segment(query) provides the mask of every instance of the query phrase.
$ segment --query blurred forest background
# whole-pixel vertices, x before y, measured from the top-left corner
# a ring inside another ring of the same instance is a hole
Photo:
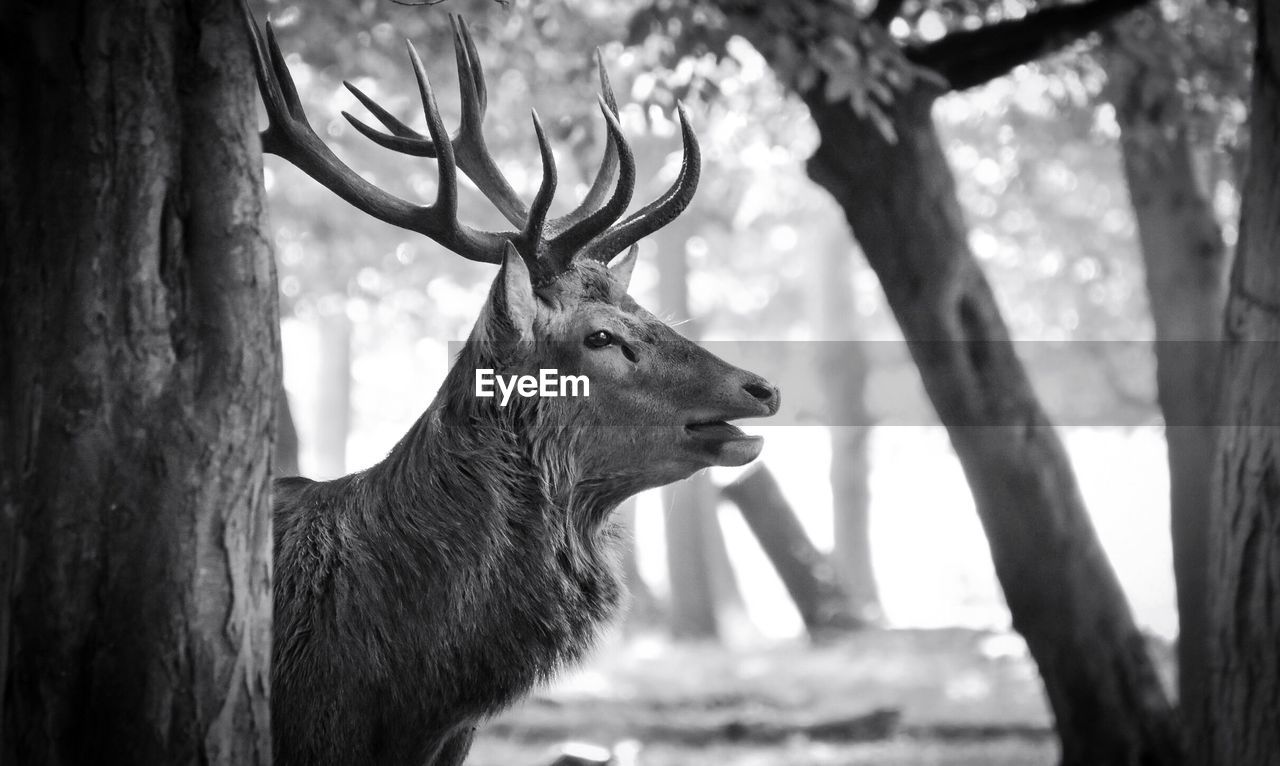
[[[266,3],[312,121],[338,153],[377,184],[409,199],[433,198],[434,166],[377,149],[339,114],[367,115],[341,83],[347,79],[413,126],[422,122],[402,40],[418,45],[452,125],[457,123],[456,76],[446,11],[467,16],[490,83],[486,135],[503,171],[526,200],[540,177],[528,112],[535,105],[551,134],[567,188],[584,191],[603,148],[592,49],[601,48],[640,168],[636,198],[654,198],[679,171],[675,101],[689,105],[703,149],[703,177],[695,202],[679,220],[644,243],[631,292],[644,305],[784,388],[782,425],[748,425],[767,439],[762,458],[747,469],[718,470],[640,497],[623,511],[634,528],[630,617],[592,661],[493,723],[475,745],[474,764],[534,763],[568,739],[606,744],[621,763],[1054,763],[1059,756],[1050,706],[993,564],[999,515],[975,513],[974,463],[963,469],[921,376],[899,320],[916,309],[892,301],[850,232],[861,227],[818,182],[830,138],[795,91],[821,76],[825,101],[853,109],[849,132],[879,138],[832,151],[874,154],[915,142],[931,129],[887,107],[930,89],[933,129],[954,177],[959,211],[952,230],[995,292],[991,327],[1004,323],[1049,420],[1057,425],[1082,501],[1169,695],[1176,696],[1179,621],[1170,531],[1172,432],[1197,426],[1199,343],[1215,339],[1239,214],[1251,31],[1244,10],[1225,3],[1162,2],[1092,35],[1097,19],[1044,16],[1068,6],[975,0],[885,3],[857,10],[882,16],[884,38],[853,45],[834,37],[811,55],[746,39],[751,24],[797,24],[796,17],[739,21],[692,3],[585,0],[449,3],[433,8],[332,0]],[[265,175],[280,276],[287,418],[277,464],[317,479],[335,477],[377,462],[430,401],[449,364],[450,342],[464,339],[487,291],[493,268],[452,257],[433,243],[366,218],[281,160],[268,158]],[[983,72],[980,58],[924,71],[902,53],[991,24],[1025,25],[1030,18],[1071,43],[1043,57],[1020,54]],[[468,185],[460,206],[469,224],[497,224],[497,213]],[[1193,434],[1185,470],[1207,483],[1208,457]],[[883,214],[888,249],[914,246]],[[915,330],[907,340],[949,343],[948,336]],[[947,210],[922,203],[917,215],[947,218]]]
[[[685,214],[643,244],[631,292],[683,332],[785,389],[755,465],[707,472],[620,508],[635,537],[625,559],[634,606],[591,659],[483,726],[469,764],[994,764],[1271,766],[1280,753],[1280,20],[1272,0],[429,0],[254,0],[254,12],[271,17],[316,133],[373,183],[409,200],[433,199],[435,167],[372,146],[341,114],[368,115],[342,83],[346,79],[416,127],[423,124],[402,41],[418,45],[451,125],[459,118],[449,12],[468,18],[489,80],[486,137],[502,171],[526,200],[539,173],[528,109],[537,106],[558,157],[561,207],[583,192],[604,148],[592,51],[598,47],[619,94],[621,124],[637,155],[637,200],[658,197],[680,170],[675,104],[686,103],[702,145],[701,191]],[[428,405],[494,274],[358,213],[276,158],[259,165],[261,115],[245,18],[232,0],[0,2],[0,763],[266,763],[271,760],[272,473],[329,478],[374,464]],[[500,223],[480,194],[463,184],[460,217],[481,228]]]

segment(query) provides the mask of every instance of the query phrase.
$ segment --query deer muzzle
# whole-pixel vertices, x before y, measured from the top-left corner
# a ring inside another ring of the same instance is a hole
[[[750,462],[758,456],[763,446],[763,437],[747,434],[729,421],[749,417],[768,417],[777,412],[781,402],[780,390],[757,375],[740,370],[740,378],[735,381],[736,388],[720,398],[723,404],[705,413],[700,413],[683,427],[685,434],[697,450],[706,453],[712,465],[727,466],[739,466]]]

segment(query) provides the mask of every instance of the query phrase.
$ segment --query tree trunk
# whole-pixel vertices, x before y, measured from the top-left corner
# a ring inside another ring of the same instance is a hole
[[[1065,450],[1039,404],[1014,350],[989,285],[971,252],[953,178],[931,118],[934,87],[919,81],[885,111],[898,140],[890,142],[873,122],[860,116],[847,100],[826,101],[823,78],[800,95],[809,108],[821,141],[808,166],[811,177],[833,195],[845,214],[897,317],[927,392],[948,432],[972,491],[1015,628],[1024,636],[1042,675],[1067,766],[1181,762],[1181,750],[1170,707],[1120,586],[1091,525]],[[778,30],[756,4],[724,3],[732,25],[774,63],[787,49],[776,44]]]
[[[672,632],[678,637],[718,639],[721,635],[721,616],[733,612],[745,614],[717,517],[716,493],[705,472],[699,472],[685,481],[663,488],[665,531],[671,591]],[[664,316],[677,319],[690,317],[687,260],[685,251],[686,227],[677,222],[658,233],[659,298],[660,310]],[[680,325],[680,332],[694,341],[699,337],[697,322],[690,320]]]
[[[624,629],[629,633],[635,633],[662,624],[663,610],[657,598],[643,578],[639,567],[635,534],[636,524],[636,499],[631,497],[614,513],[620,521],[628,536],[622,549],[622,568],[630,598],[629,608],[625,617]]]
[[[703,500],[709,495],[706,475],[697,474],[687,480],[662,488],[667,549],[668,572],[671,594],[671,629],[675,638],[718,640],[721,636],[713,577],[705,552],[715,543],[723,545],[714,515],[715,505],[708,506]]]
[[[834,545],[831,559],[854,611],[862,622],[878,622],[883,616],[873,565],[870,537],[869,441],[871,433],[871,416],[866,407],[866,390],[869,371],[869,362],[855,323],[855,298],[852,286],[852,261],[850,244],[845,234],[839,241],[828,243],[819,254],[818,326],[824,335],[819,346],[819,378],[822,386],[831,444],[830,484],[832,489]]]
[[[1145,10],[1117,24],[1105,57],[1111,98],[1120,128],[1125,175],[1136,220],[1145,269],[1148,296],[1155,327],[1158,397],[1165,421],[1170,481],[1171,525],[1179,618],[1178,660],[1181,715],[1192,762],[1204,762],[1203,754],[1196,754],[1207,727],[1206,678],[1210,661],[1207,644],[1208,519],[1211,469],[1216,436],[1217,368],[1229,257],[1203,183],[1196,176],[1188,121],[1177,86],[1179,76],[1171,52],[1173,42],[1158,10]]]
[[[1215,463],[1210,528],[1210,646],[1213,659],[1210,680],[1210,763],[1234,766],[1274,765],[1280,757],[1280,619],[1280,398],[1280,229],[1276,219],[1280,210],[1280,12],[1273,3],[1257,2],[1254,9],[1258,33],[1254,62],[1250,136],[1251,169],[1244,186],[1239,244],[1231,279],[1224,343],[1224,428]]]
[[[351,347],[352,323],[343,305],[337,310],[321,316],[319,324],[319,349],[318,394],[315,415],[316,479],[327,480],[347,474],[347,445],[350,429],[351,395]]]
[[[278,337],[274,265],[265,239],[253,76],[244,30],[232,3],[158,0],[7,4],[0,11],[0,224],[0,560],[0,759],[13,764],[251,764],[270,761],[268,697],[271,596],[270,458]]]
[[[846,103],[827,103],[818,89],[803,94],[819,130],[821,144],[808,166],[812,178],[835,196],[881,282],[932,401],[948,433],[972,491],[1015,628],[1024,636],[1041,672],[1062,744],[1064,764],[1179,763],[1181,749],[1169,706],[1124,595],[1094,531],[1064,448],[1040,405],[1012,345],[989,285],[970,251],[952,176],[931,118],[932,97],[919,92],[902,96],[891,113],[898,140],[891,144]]]
[[[299,476],[299,440],[287,392],[280,377],[276,377],[275,424],[276,438],[273,451],[273,476],[278,477]]]
[[[852,609],[852,603],[831,563],[810,541],[794,511],[786,500],[772,474],[761,464],[722,489],[723,494],[737,505],[751,530],[777,572],[801,615],[808,634],[815,641],[846,634],[866,625]]]

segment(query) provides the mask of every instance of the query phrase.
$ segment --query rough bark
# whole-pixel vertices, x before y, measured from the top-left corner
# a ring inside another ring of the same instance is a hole
[[[269,761],[270,529],[269,482],[273,391],[278,347],[274,267],[265,239],[252,71],[242,28],[231,3],[148,0],[105,3],[67,1],[43,4],[6,3],[0,9],[0,335],[0,761],[17,764],[251,764]]]
[[[1280,398],[1280,212],[1280,12],[1273,3],[1259,2],[1254,6],[1258,34],[1255,54],[1250,134],[1251,170],[1245,182],[1242,200],[1241,234],[1232,273],[1225,328],[1223,437],[1219,444],[1213,482],[1209,595],[1213,665],[1210,680],[1210,763],[1235,766],[1274,764],[1280,757],[1280,628]]]
[[[846,234],[841,241],[828,243],[819,256],[818,323],[825,341],[818,345],[818,370],[829,427],[831,447],[830,483],[832,492],[834,545],[831,559],[856,615],[864,622],[877,622],[883,615],[873,565],[870,535],[869,441],[871,434],[871,416],[866,407],[866,390],[870,364],[855,324],[855,309],[852,282],[852,258]]]
[[[1206,729],[1206,677],[1209,665],[1206,628],[1210,486],[1216,431],[1218,352],[1230,259],[1203,182],[1197,177],[1189,119],[1177,89],[1179,74],[1172,56],[1170,34],[1158,11],[1143,11],[1115,26],[1105,53],[1109,96],[1120,124],[1124,172],[1136,220],[1146,277],[1146,289],[1155,327],[1158,397],[1164,417],[1170,480],[1171,526],[1179,619],[1178,659],[1181,717],[1192,762],[1204,761],[1197,753]]]
[[[736,505],[778,574],[799,612],[809,636],[815,640],[828,639],[864,627],[866,623],[852,610],[852,601],[843,587],[832,564],[810,541],[794,511],[783,495],[775,479],[765,466],[759,465],[723,489],[722,493]]]
[[[900,95],[886,113],[898,138],[895,143],[845,101],[827,103],[821,84],[799,94],[809,107],[821,141],[808,166],[812,178],[834,195],[881,284],[968,480],[1016,630],[1023,635],[1040,670],[1061,742],[1064,765],[1181,763],[1181,750],[1172,712],[1120,586],[1093,529],[1065,450],[1032,390],[1024,368],[1014,350],[990,288],[971,251],[952,176],[931,118],[933,94],[924,84]],[[763,26],[761,14],[734,12],[741,2],[726,3],[732,25],[770,59],[777,54],[777,27]]]

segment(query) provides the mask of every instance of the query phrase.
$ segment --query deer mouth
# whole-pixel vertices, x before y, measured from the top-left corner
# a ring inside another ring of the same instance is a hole
[[[727,466],[739,466],[750,462],[758,456],[763,446],[763,437],[746,434],[738,427],[726,421],[715,420],[689,423],[684,427],[684,431],[700,452],[707,453],[712,465]]]
[[[749,436],[738,427],[726,421],[706,421],[691,423],[685,426],[686,432],[695,437],[701,439],[728,440],[742,438],[760,438]]]

